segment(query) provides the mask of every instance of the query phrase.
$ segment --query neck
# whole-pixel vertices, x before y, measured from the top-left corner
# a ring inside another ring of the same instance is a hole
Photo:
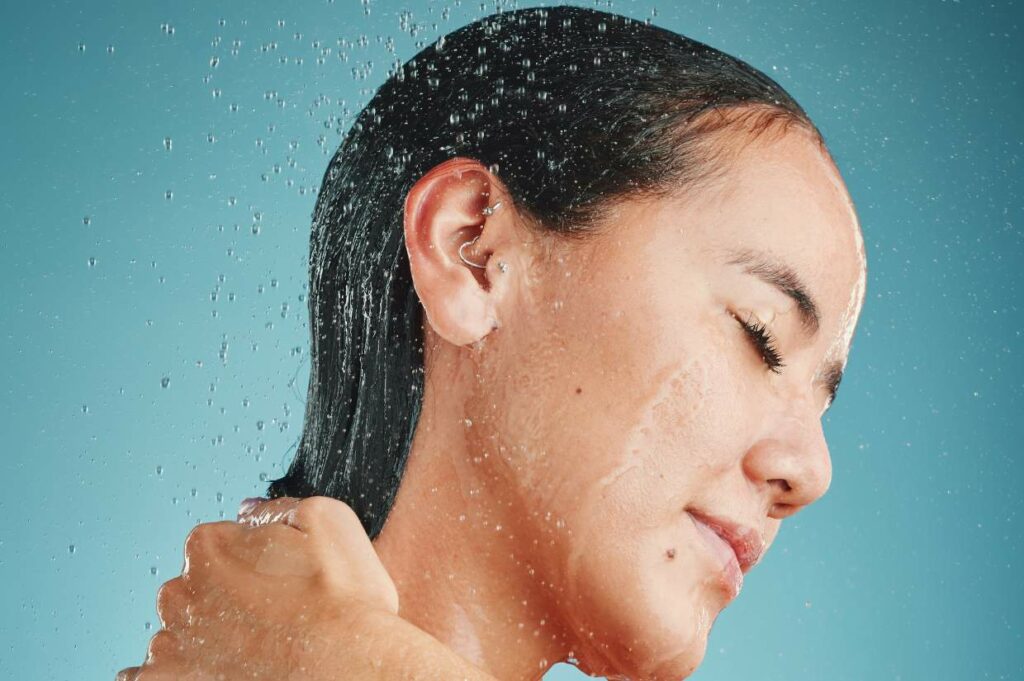
[[[573,639],[553,605],[553,590],[532,567],[524,549],[528,534],[520,531],[521,509],[515,499],[504,496],[490,466],[480,460],[487,448],[475,445],[460,407],[465,395],[453,385],[440,396],[433,395],[428,387],[410,455],[394,505],[374,547],[399,591],[400,616],[428,633],[483,670],[501,680],[539,680],[548,666],[571,656]]]

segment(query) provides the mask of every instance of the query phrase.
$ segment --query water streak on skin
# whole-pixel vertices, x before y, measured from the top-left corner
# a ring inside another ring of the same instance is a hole
[[[862,267],[856,282],[851,291],[849,299],[843,313],[840,324],[841,331],[829,346],[826,356],[830,357],[845,351],[850,345],[862,305],[866,290],[866,268]],[[857,245],[858,256],[861,263],[865,263],[864,245],[861,233],[858,229],[854,234]]]
[[[655,386],[641,402],[644,406],[637,410],[640,418],[628,434],[622,450],[629,453],[622,462],[595,482],[593,486],[581,499],[581,504],[587,508],[600,508],[600,503],[596,499],[614,496],[608,492],[630,471],[642,472],[644,458],[641,452],[644,445],[649,441],[646,435],[666,417],[665,409],[676,400],[679,391],[692,382],[683,379],[691,374],[693,363],[680,364],[676,361],[660,370],[649,384]],[[580,556],[586,548],[586,538],[581,538],[575,544],[568,561],[569,595],[573,601],[576,597],[573,588],[576,583]]]
[[[482,646],[471,619],[459,603],[453,601],[454,627],[449,639],[453,648],[459,651],[460,655],[479,666],[483,666],[485,661]]]

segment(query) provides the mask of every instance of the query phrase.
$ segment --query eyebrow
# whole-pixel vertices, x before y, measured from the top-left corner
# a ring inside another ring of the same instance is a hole
[[[795,302],[805,334],[808,338],[814,338],[820,327],[820,316],[819,309],[808,289],[794,269],[762,252],[746,249],[732,249],[727,251],[728,259],[725,264],[742,266],[744,272],[757,278],[774,287]],[[843,375],[843,364],[838,361],[833,361],[824,370],[824,382],[830,395],[826,412],[835,400],[836,394]]]

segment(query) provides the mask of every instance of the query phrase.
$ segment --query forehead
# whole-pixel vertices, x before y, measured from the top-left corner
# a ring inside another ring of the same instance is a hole
[[[726,155],[717,184],[695,201],[691,196],[693,235],[701,244],[707,258],[722,260],[726,252],[740,249],[762,252],[790,266],[804,282],[820,308],[824,335],[840,350],[848,345],[863,299],[866,268],[862,236],[854,208],[838,170],[809,134],[801,130],[794,130],[781,137],[755,140]]]

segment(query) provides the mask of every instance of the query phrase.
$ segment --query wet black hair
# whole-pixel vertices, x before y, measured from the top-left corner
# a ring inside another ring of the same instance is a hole
[[[382,530],[400,484],[420,412],[424,388],[422,308],[412,283],[403,232],[403,206],[408,191],[431,168],[455,156],[475,158],[498,177],[511,195],[515,210],[540,229],[570,238],[585,238],[609,202],[634,195],[668,195],[705,183],[725,166],[715,162],[728,147],[716,133],[743,131],[742,140],[799,126],[825,150],[824,138],[801,107],[778,83],[750,65],[707,45],[643,21],[589,8],[559,6],[503,11],[478,20],[440,38],[392,72],[356,118],[327,167],[313,213],[309,263],[310,374],[304,426],[297,452],[286,474],[269,485],[268,497],[326,495],[342,500],[354,509],[372,539]]]

